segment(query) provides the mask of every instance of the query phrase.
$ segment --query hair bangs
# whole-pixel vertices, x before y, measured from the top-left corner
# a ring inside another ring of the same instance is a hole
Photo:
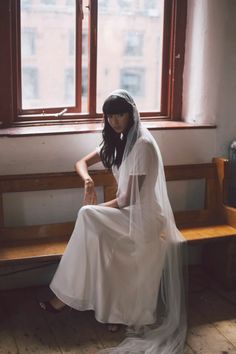
[[[103,112],[105,115],[116,114],[121,114],[125,113],[130,112],[132,108],[130,104],[123,98],[115,95],[110,95],[105,101],[102,108]]]

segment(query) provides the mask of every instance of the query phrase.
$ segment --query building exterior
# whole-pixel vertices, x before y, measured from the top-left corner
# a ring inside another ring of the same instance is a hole
[[[98,0],[98,45],[97,68],[97,112],[101,111],[101,107],[105,97],[113,90],[117,88],[127,89],[134,97],[140,110],[156,111],[160,109],[160,95],[162,44],[163,10],[163,0]],[[23,108],[36,108],[63,107],[73,106],[75,99],[75,21],[75,0],[21,0],[21,39],[22,97]],[[84,0],[83,3],[82,64],[82,111],[87,112],[87,85],[89,60],[88,53],[88,9]]]

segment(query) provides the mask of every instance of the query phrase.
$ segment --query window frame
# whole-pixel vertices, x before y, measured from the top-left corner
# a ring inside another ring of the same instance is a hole
[[[0,2],[0,39],[4,56],[0,56],[0,68],[1,82],[5,84],[0,86],[0,127],[45,125],[63,123],[92,123],[101,122],[102,118],[102,114],[96,112],[96,92],[97,84],[96,80],[97,48],[97,17],[98,11],[97,0],[90,0],[89,5],[90,9],[88,39],[89,44],[88,61],[89,66],[87,87],[88,91],[88,113],[78,113],[81,107],[81,100],[82,96],[81,87],[81,81],[82,69],[81,64],[82,56],[82,15],[80,0],[76,0],[76,39],[75,52],[81,54],[77,56],[76,63],[76,106],[72,108],[68,108],[66,113],[60,117],[58,115],[63,108],[54,108],[29,110],[21,111],[21,89],[19,80],[20,60],[20,0],[5,0]],[[161,91],[161,108],[160,112],[140,112],[141,119],[148,120],[181,120],[183,75],[187,6],[187,0],[165,0],[163,36],[162,76]]]

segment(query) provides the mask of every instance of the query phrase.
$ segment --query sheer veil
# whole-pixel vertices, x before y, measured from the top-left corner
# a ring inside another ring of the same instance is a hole
[[[133,247],[130,251],[130,257],[135,257],[137,268],[136,282],[131,285],[136,287],[136,299],[131,299],[135,306],[130,317],[129,326],[134,329],[118,347],[101,350],[99,354],[111,353],[117,354],[140,353],[151,354],[179,354],[184,353],[184,346],[186,334],[185,285],[183,273],[184,266],[183,251],[184,242],[181,234],[176,227],[167,192],[164,170],[160,152],[155,140],[147,129],[142,125],[136,105],[129,93],[123,90],[117,90],[111,93],[123,98],[133,106],[134,123],[128,133],[122,162],[119,171],[117,197],[120,208],[127,204],[127,188],[128,180],[130,193],[129,198],[129,236],[133,242]],[[148,308],[148,304],[154,293],[156,300],[156,312],[154,316],[156,322],[150,325],[143,323],[139,308]],[[146,287],[147,275],[152,286]]]

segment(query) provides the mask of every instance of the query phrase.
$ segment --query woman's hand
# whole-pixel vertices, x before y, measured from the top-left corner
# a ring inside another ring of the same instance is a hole
[[[91,178],[89,178],[85,180],[84,185],[84,194],[83,205],[86,205],[97,204],[97,198],[95,189],[94,182]]]

